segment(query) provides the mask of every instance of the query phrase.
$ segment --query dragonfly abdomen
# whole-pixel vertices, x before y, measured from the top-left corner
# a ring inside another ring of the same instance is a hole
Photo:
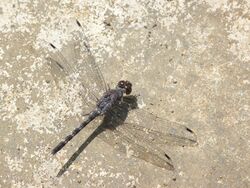
[[[55,154],[63,148],[71,139],[75,136],[87,125],[98,116],[101,114],[100,110],[96,109],[97,110],[92,111],[86,120],[81,123],[79,127],[75,128],[70,135],[66,136],[64,140],[59,143],[52,151],[53,156]]]

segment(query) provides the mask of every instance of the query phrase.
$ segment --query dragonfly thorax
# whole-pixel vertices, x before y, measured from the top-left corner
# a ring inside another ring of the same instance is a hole
[[[127,96],[128,95],[132,92],[132,86],[131,82],[130,82],[126,80],[122,80],[118,82],[117,87],[118,88],[124,90],[124,94],[125,92]]]

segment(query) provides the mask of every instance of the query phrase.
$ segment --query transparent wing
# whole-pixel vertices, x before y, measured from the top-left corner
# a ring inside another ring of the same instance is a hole
[[[51,50],[47,59],[47,62],[50,68],[52,74],[56,83],[59,83],[60,81],[67,82],[70,84],[79,82],[82,86],[81,90],[81,94],[84,96],[84,100],[95,101],[100,98],[107,89],[105,81],[103,76],[88,45],[87,40],[80,25],[78,25],[79,21],[74,25],[78,28],[71,32],[72,36],[71,40],[66,42],[66,44],[59,50],[54,44],[50,44]]]
[[[164,149],[167,145],[184,146],[193,146],[197,144],[197,139],[195,135],[192,130],[178,123],[172,122],[159,118],[154,115],[144,111],[144,115],[140,118],[144,120],[143,122],[131,123],[127,123],[129,117],[125,123],[119,125],[115,124],[109,125],[107,130],[106,130],[100,135],[102,140],[103,140],[110,145],[112,145],[120,151],[124,153],[130,154],[135,157],[139,158],[148,162],[156,166],[170,170],[174,169],[171,159],[166,153],[158,147],[164,147]],[[155,127],[160,124],[163,125],[165,129],[159,130],[159,127]],[[153,127],[147,128],[146,123],[148,123]]]
[[[119,130],[124,129],[123,131],[127,132],[131,132],[131,134],[134,134],[136,139],[141,139],[148,142],[152,145],[156,145],[154,146],[161,145],[161,146],[168,145],[188,146],[193,146],[197,144],[196,140],[196,136],[188,131],[178,129],[178,135],[176,130],[175,133],[170,133],[166,131],[162,130],[163,132],[157,131],[151,128],[151,129],[135,124],[131,123],[126,123],[122,126],[118,127]]]
[[[112,114],[116,114],[116,117],[120,119],[120,122],[125,122],[124,126],[117,126],[117,129],[124,129],[124,131],[130,132],[140,139],[148,140],[151,144],[164,146],[165,145],[192,146],[197,145],[197,137],[195,133],[185,124],[168,120],[164,118],[156,116],[156,115],[145,110],[138,108],[137,103],[137,96],[130,96],[128,97],[124,97],[123,104],[117,105],[114,107]],[[116,124],[122,124],[118,123]]]
[[[196,144],[196,135],[190,129],[183,125],[178,123],[169,121],[158,117],[146,111],[139,109],[135,109],[137,106],[137,101],[135,96],[124,97],[124,102],[121,104],[117,104],[112,110],[108,116],[112,119],[106,123],[105,128],[97,137],[121,152],[141,159],[150,163],[156,166],[170,170],[174,169],[171,159],[165,152],[161,150],[158,146],[174,145],[185,146],[192,146]],[[129,117],[132,112],[133,118]],[[129,122],[132,121],[133,123]],[[105,118],[104,121],[105,124]]]
[[[151,144],[160,145],[164,146],[165,145],[192,146],[198,145],[197,144],[197,137],[195,133],[189,128],[185,125],[180,123],[171,121],[163,118],[161,118],[153,114],[141,109],[138,109],[134,110],[129,113],[129,117],[126,122],[127,122],[126,126],[121,126],[117,128],[123,128],[129,130],[137,134],[139,138],[143,138],[149,140]]]
[[[108,89],[106,82],[102,73],[99,67],[96,62],[95,58],[90,48],[89,42],[88,39],[85,34],[84,30],[82,26],[78,20],[76,20],[76,24],[77,24],[80,30],[77,34],[78,34],[78,40],[76,41],[80,42],[78,44],[80,50],[77,52],[80,52],[80,56],[82,53],[82,58],[87,59],[84,61],[88,62],[89,67],[88,71],[91,70],[92,74],[92,76],[90,76],[92,80],[96,81],[97,87],[101,89],[101,92],[107,91]],[[84,76],[83,79],[85,79]],[[103,94],[102,92],[101,94]]]
[[[133,134],[127,134],[123,132],[123,130],[115,128],[111,125],[107,125],[108,128],[106,129],[101,133],[97,136],[99,138],[119,151],[128,155],[129,156],[133,156],[137,158],[141,159],[154,165],[169,170],[174,170],[174,168],[171,159],[162,151],[159,148],[155,147],[153,148],[148,145],[147,148],[143,145],[136,139],[135,139]]]

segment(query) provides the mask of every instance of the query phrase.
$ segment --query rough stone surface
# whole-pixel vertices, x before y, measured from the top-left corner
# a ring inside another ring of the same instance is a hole
[[[27,0],[1,0],[0,5],[0,149],[1,154],[0,165],[0,187],[141,187],[250,187],[249,106],[250,62],[250,24],[249,1],[221,0],[186,1],[182,0],[149,0],[145,1],[117,0],[104,1],[68,0],[35,1]],[[79,116],[82,112],[80,98],[75,89],[61,91],[56,88],[46,67],[45,59],[48,42],[52,42],[60,48],[71,40],[71,32],[75,29],[72,24],[77,18],[83,25],[94,55],[107,81],[113,86],[120,78],[131,80],[135,94],[140,93],[142,98],[141,106],[150,107],[151,111],[172,120],[184,122],[197,134],[198,147],[168,147],[162,148],[172,157],[175,167],[175,172],[163,170],[143,161],[121,154],[109,146],[97,139],[88,146],[60,178],[56,177],[57,173],[90,133],[84,130],[56,156],[50,156],[51,148],[80,122]]]

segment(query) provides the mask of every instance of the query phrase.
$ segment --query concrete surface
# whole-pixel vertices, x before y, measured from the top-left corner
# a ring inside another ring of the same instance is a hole
[[[250,1],[218,0],[189,1],[179,0],[148,0],[143,1],[121,0],[100,1],[66,0],[57,1],[3,0],[0,3],[0,133],[0,187],[144,187],[246,187],[250,187],[249,107],[250,31],[249,11]],[[55,145],[81,121],[78,115],[82,113],[81,102],[76,90],[70,91],[65,88],[62,92],[56,88],[51,76],[46,68],[45,59],[48,42],[52,42],[60,48],[71,39],[70,31],[74,30],[70,24],[77,18],[85,27],[85,32],[89,39],[92,50],[107,81],[113,86],[121,78],[131,80],[135,94],[141,93],[141,106],[172,120],[184,122],[197,134],[198,147],[167,147],[163,148],[171,157],[175,166],[174,172],[164,170],[138,159],[121,154],[106,144],[96,139],[82,152],[61,177],[57,178],[57,173],[88,136],[89,132],[83,131],[55,157],[50,155],[51,148]]]

